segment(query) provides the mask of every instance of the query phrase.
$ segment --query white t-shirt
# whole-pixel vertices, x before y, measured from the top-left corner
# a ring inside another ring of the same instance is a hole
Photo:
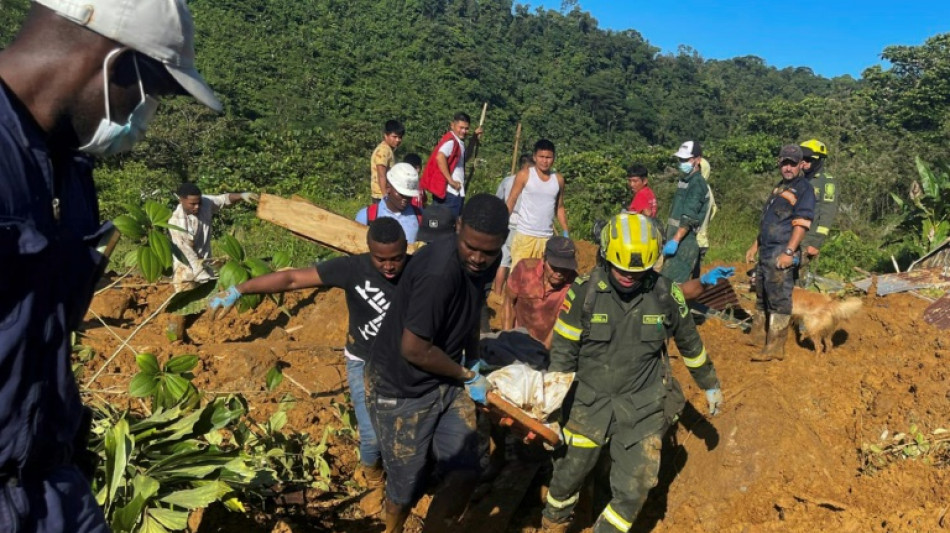
[[[187,259],[194,281],[202,281],[210,276],[202,261],[211,257],[211,227],[213,215],[218,212],[221,208],[230,204],[229,193],[220,195],[203,195],[196,215],[186,215],[181,205],[177,205],[168,223],[186,230],[169,229],[171,240],[181,251],[182,255]],[[173,254],[173,261],[176,272],[180,270],[185,265]]]
[[[511,191],[515,177],[513,173],[512,175],[506,176],[500,183],[496,193],[497,197],[506,202]],[[514,211],[510,214],[508,226],[509,230],[515,230],[517,227],[517,216],[518,208],[521,203],[520,197],[516,202]]]
[[[464,196],[465,192],[464,184],[465,180],[465,173],[464,169],[465,161],[465,145],[453,131],[452,133],[453,139],[446,142],[440,147],[439,152],[443,154],[447,160],[451,155],[454,149],[454,143],[458,143],[460,150],[460,156],[455,166],[451,171],[452,179],[460,183],[461,187],[457,189],[447,184],[447,192],[457,196]]]

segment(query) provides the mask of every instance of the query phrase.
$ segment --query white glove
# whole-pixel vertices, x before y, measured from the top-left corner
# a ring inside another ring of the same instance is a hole
[[[256,203],[259,199],[259,195],[255,193],[249,192],[243,192],[239,194],[242,200],[242,201]]]

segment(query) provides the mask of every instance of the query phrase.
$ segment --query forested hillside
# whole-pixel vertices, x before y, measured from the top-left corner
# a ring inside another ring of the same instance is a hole
[[[261,189],[280,194],[301,194],[347,216],[368,199],[368,158],[385,120],[396,117],[406,124],[407,136],[396,157],[418,151],[424,158],[459,109],[477,117],[483,101],[490,105],[476,169],[474,190],[492,190],[509,168],[515,127],[520,120],[527,145],[544,136],[558,144],[557,167],[568,180],[567,204],[573,227],[582,232],[594,217],[615,211],[628,199],[622,168],[637,159],[648,164],[662,203],[670,192],[671,152],[685,139],[705,142],[721,213],[713,225],[714,257],[736,259],[752,240],[760,204],[776,175],[774,157],[781,144],[817,137],[830,146],[829,170],[842,182],[840,232],[829,246],[829,255],[839,255],[842,262],[825,261],[822,267],[848,271],[853,257],[867,268],[896,253],[908,258],[926,244],[919,210],[896,203],[890,191],[904,199],[917,172],[914,156],[933,166],[946,151],[950,129],[950,34],[937,35],[920,47],[889,47],[882,52],[892,67],[868,69],[861,80],[821,78],[807,67],[775,69],[753,55],[715,62],[684,46],[677,54],[662,54],[634,30],[607,31],[579,7],[567,12],[533,9],[504,0],[196,0],[189,2],[198,28],[198,67],[225,102],[225,115],[217,117],[186,98],[164,103],[146,143],[130,155],[102,163],[98,176],[106,217],[121,213],[121,204],[147,197],[171,201],[170,191],[182,180],[192,180],[208,191]],[[29,4],[26,0],[4,0],[0,16],[0,43],[9,42]],[[221,220],[251,232],[269,232],[245,210],[234,210]],[[287,238],[268,238],[263,246],[289,246]],[[932,225],[947,215],[933,212]]]

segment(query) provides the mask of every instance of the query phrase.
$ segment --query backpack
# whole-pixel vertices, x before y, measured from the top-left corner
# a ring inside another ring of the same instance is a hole
[[[367,211],[367,223],[371,223],[378,218],[379,203],[375,203],[368,206]],[[422,212],[417,206],[410,204],[416,217],[418,222],[421,227],[423,217]]]
[[[420,178],[420,185],[423,190],[428,192],[440,199],[445,199],[447,188],[447,183],[445,178],[439,168],[437,159],[439,150],[446,141],[455,140],[454,134],[449,130],[440,140],[430,155],[422,174]],[[447,164],[450,174],[457,164],[461,154],[461,148],[457,140],[452,153],[447,159]]]

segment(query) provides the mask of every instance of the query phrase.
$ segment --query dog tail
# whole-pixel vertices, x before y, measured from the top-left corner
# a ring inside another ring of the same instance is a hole
[[[859,311],[863,304],[859,298],[851,297],[835,303],[832,313],[836,320],[844,320],[849,318]]]

